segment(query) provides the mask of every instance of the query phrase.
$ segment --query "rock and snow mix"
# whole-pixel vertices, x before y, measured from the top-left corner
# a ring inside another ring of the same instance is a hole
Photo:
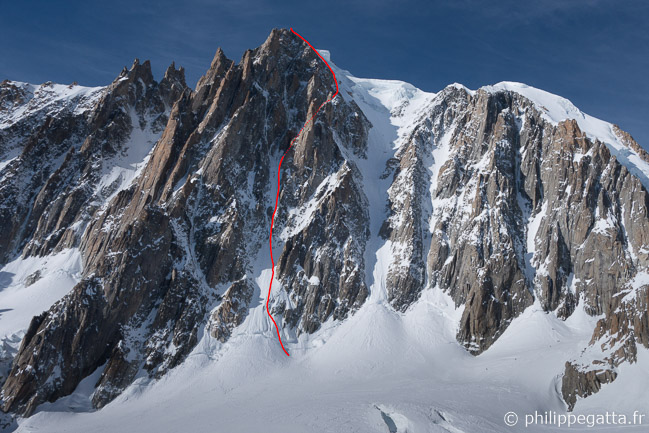
[[[271,269],[268,253],[269,208],[274,202],[278,159],[309,113],[327,98],[333,83],[326,67],[289,32],[279,30],[235,64],[220,51],[194,92],[186,88],[181,71],[172,66],[159,84],[153,80],[148,63],[136,63],[106,88],[8,83],[0,84],[0,222],[9,229],[0,234],[0,347],[1,409],[29,418],[0,420],[18,431],[257,431],[404,431],[502,432],[505,412],[528,414],[538,410],[583,413],[649,411],[643,392],[649,382],[647,306],[649,279],[649,219],[648,200],[649,158],[632,138],[615,126],[583,114],[567,100],[523,84],[505,82],[472,91],[457,83],[431,94],[399,81],[358,78],[334,65],[341,95],[306,129],[285,161],[273,248],[276,267],[270,305],[291,358],[284,356],[265,310]],[[530,431],[548,431],[547,426],[531,426]]]

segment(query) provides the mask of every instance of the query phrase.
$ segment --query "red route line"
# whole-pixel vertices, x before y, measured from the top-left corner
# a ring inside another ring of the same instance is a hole
[[[272,238],[275,215],[277,210],[280,190],[280,175],[282,163],[284,158],[291,149],[294,143],[299,137],[309,123],[311,123],[323,106],[333,100],[338,95],[338,83],[334,71],[328,63],[312,45],[303,37],[291,28],[291,32],[296,35],[306,43],[328,67],[333,76],[336,87],[336,92],[329,98],[321,104],[312,116],[308,119],[295,137],[291,141],[289,146],[282,156],[279,163],[277,175],[277,189],[275,205],[271,220],[269,241],[270,251],[270,255],[272,266],[272,274],[268,291],[266,306],[267,313],[275,326],[280,344],[284,352],[288,356],[290,356],[283,344],[277,323],[272,316],[269,310],[269,302],[275,273],[274,269],[275,265],[273,258],[272,242]]]

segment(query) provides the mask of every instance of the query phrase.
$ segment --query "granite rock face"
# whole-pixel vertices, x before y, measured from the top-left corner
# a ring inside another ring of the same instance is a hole
[[[2,84],[4,124],[0,134],[0,149],[4,157],[12,154],[16,155],[5,168],[0,184],[0,223],[3,227],[0,244],[0,262],[5,262],[13,254],[42,255],[78,244],[82,229],[100,204],[130,181],[128,170],[118,171],[115,167],[148,152],[165,125],[170,107],[186,87],[182,68],[176,71],[172,65],[160,83],[154,82],[149,61],[142,64],[136,59],[130,70],[125,69],[109,87],[92,89],[80,88],[76,85],[63,86],[46,83],[38,87],[25,84],[6,82]],[[132,141],[143,133],[151,136],[148,142],[138,144],[143,148],[134,148]],[[101,174],[111,170],[116,174],[101,181]],[[17,112],[21,114],[17,121],[13,118]]]
[[[649,202],[644,175],[633,160],[649,162],[649,157],[629,135],[613,126],[619,149],[585,133],[574,119],[554,121],[544,107],[513,90],[489,86],[474,92],[455,84],[416,103],[408,87],[390,112],[377,110],[399,128],[396,137],[388,138],[391,130],[370,120],[374,94],[360,92],[356,83],[340,76],[341,94],[309,124],[284,159],[273,241],[276,283],[268,305],[287,339],[318,332],[326,321],[343,321],[365,304],[373,292],[385,291],[385,299],[397,312],[407,312],[425,290],[443,290],[463,310],[456,341],[476,356],[492,346],[517,316],[534,304],[564,320],[580,309],[599,318],[590,343],[576,359],[566,359],[561,392],[569,408],[616,378],[619,364],[636,362],[637,345],[649,346],[648,321],[649,247]],[[44,256],[70,247],[81,250],[84,275],[72,291],[30,322],[18,349],[0,351],[1,410],[28,416],[41,404],[71,394],[83,378],[100,371],[91,403],[101,409],[140,376],[157,378],[184,361],[205,334],[224,344],[262,298],[258,278],[260,260],[266,260],[270,218],[277,188],[277,166],[293,137],[336,88],[330,71],[311,49],[288,30],[274,30],[260,47],[246,51],[237,64],[219,50],[194,91],[186,86],[183,70],[171,65],[159,83],[154,80],[149,63],[137,61],[108,86],[94,89],[45,83],[41,87],[6,81],[0,84],[0,157],[8,163],[0,168],[0,264],[19,257]],[[382,151],[376,143],[388,140]]]
[[[394,183],[407,181],[396,190],[392,218],[401,222],[400,227],[390,223],[390,239],[396,243],[405,238],[405,262],[410,267],[393,272],[392,304],[400,310],[410,305],[399,298],[415,293],[427,284],[445,289],[464,310],[457,337],[473,354],[488,349],[514,318],[536,300],[545,310],[565,319],[579,307],[594,316],[602,316],[593,334],[592,340],[579,359],[568,361],[563,377],[562,395],[571,410],[578,396],[584,397],[598,391],[603,383],[613,381],[620,362],[636,362],[636,344],[647,346],[647,271],[648,197],[646,187],[602,142],[588,138],[575,121],[549,122],[541,109],[517,93],[479,89],[475,94],[453,86],[438,94],[430,112],[414,131],[400,161]],[[629,135],[613,127],[614,133],[645,162],[649,160]],[[432,217],[428,217],[423,196],[429,193],[432,199]],[[426,159],[437,153],[446,158],[436,166]],[[430,223],[430,241],[421,227],[422,221]],[[427,255],[427,272],[422,272],[422,256]],[[438,170],[432,177],[424,172],[427,166]],[[404,218],[403,209],[407,209],[414,218]],[[429,241],[430,249],[418,250]]]
[[[218,50],[210,69],[191,92],[173,66],[151,95],[118,92],[111,87],[103,92],[123,101],[132,95],[129,106],[136,114],[151,116],[151,110],[158,109],[166,125],[135,182],[115,192],[98,209],[90,209],[82,198],[73,203],[91,215],[81,237],[77,240],[84,257],[84,278],[70,294],[32,322],[3,388],[3,409],[29,414],[40,403],[71,393],[82,378],[104,365],[92,402],[99,408],[112,399],[142,370],[155,378],[182,361],[195,344],[207,317],[207,329],[223,342],[244,317],[253,294],[251,261],[265,243],[269,227],[267,208],[271,195],[271,178],[280,156],[304,122],[335,88],[330,73],[309,47],[288,31],[274,31],[260,48],[247,51],[237,65]],[[366,293],[362,260],[365,235],[363,200],[354,170],[343,157],[343,152],[364,152],[362,135],[367,127],[357,106],[342,104],[327,107],[315,123],[302,135],[285,164],[282,203],[296,206],[314,196],[323,203],[315,210],[317,215],[286,237],[277,270],[289,299],[273,308],[282,311],[288,324],[310,333],[329,317],[341,318],[360,305]],[[130,72],[124,72],[112,86],[128,81],[152,82],[148,63],[144,72],[137,61]],[[95,142],[116,147],[119,140],[100,140],[93,134],[81,147],[81,152]],[[40,254],[48,250],[27,243],[23,254]],[[128,129],[112,117],[103,121],[120,132]],[[320,185],[327,179],[338,178],[336,188],[323,190]],[[97,102],[98,117],[107,111],[107,96]],[[322,235],[322,224],[339,224],[339,229]],[[61,238],[76,220],[61,224]],[[67,191],[56,196],[61,200],[73,196]],[[349,199],[355,206],[334,206]],[[165,103],[163,97],[174,98],[173,103]],[[322,283],[309,285],[316,277]],[[359,266],[347,267],[354,259]]]
[[[39,87],[8,83],[4,84],[6,91],[19,96],[14,98],[14,112],[22,110],[28,113],[2,130],[4,152],[16,152],[17,156],[5,167],[0,184],[2,203],[0,217],[3,227],[2,253],[5,259],[13,254],[40,255],[80,245],[83,230],[95,214],[103,214],[102,205],[128,185],[138,169],[134,164],[148,153],[164,128],[172,105],[186,88],[183,70],[170,67],[160,83],[154,81],[149,63],[136,60],[130,70],[125,69],[109,87],[94,89],[79,89],[74,84],[63,90],[47,83]],[[53,356],[61,351],[84,350],[82,342],[67,330],[94,326],[93,317],[86,312],[71,317],[70,303],[84,302],[100,309],[101,304],[89,301],[85,292],[70,295],[66,300],[52,307],[50,315],[52,330],[61,333],[51,339],[39,339],[42,350],[33,354],[35,364],[44,356]],[[76,386],[74,382],[59,388],[62,378],[53,378],[51,387],[58,389],[52,398],[67,394]],[[82,379],[88,372],[63,364],[56,368],[74,370]],[[30,328],[35,333],[41,321],[35,317]],[[87,280],[83,287],[91,290],[92,282]],[[34,336],[28,332],[22,346]],[[26,406],[28,413],[39,400],[33,400],[32,406]],[[100,339],[96,342],[101,347],[105,340]],[[61,345],[71,344],[64,350]],[[79,361],[67,359],[73,364]]]

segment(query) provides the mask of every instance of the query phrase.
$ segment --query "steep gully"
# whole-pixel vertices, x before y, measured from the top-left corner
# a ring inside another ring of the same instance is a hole
[[[292,148],[294,143],[300,136],[305,129],[314,119],[323,106],[332,101],[338,95],[338,83],[334,71],[328,63],[312,45],[303,37],[291,28],[290,31],[304,41],[328,67],[333,76],[336,87],[335,93],[321,104],[310,118],[306,120],[303,126],[297,134],[291,141],[287,149],[282,156],[278,165],[277,178],[277,187],[275,204],[271,219],[269,241],[269,246],[271,262],[271,268],[272,272],[266,302],[266,309],[267,313],[274,325],[277,333],[279,342],[285,354],[290,356],[283,344],[277,323],[272,316],[269,309],[269,304],[273,282],[275,274],[275,264],[273,258],[273,251],[272,246],[274,219],[277,211],[281,184],[280,177],[282,163],[285,157]]]

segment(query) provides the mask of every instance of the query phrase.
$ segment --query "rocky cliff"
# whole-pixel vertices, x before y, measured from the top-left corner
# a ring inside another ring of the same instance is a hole
[[[636,362],[637,346],[649,347],[647,313],[649,273],[648,155],[620,128],[586,117],[566,100],[511,82],[472,91],[456,84],[430,95],[403,83],[384,84],[356,78],[336,67],[342,91],[302,133],[284,162],[274,242],[277,286],[269,305],[289,343],[304,334],[318,333],[323,324],[347,319],[372,296],[382,296],[399,313],[413,307],[425,290],[444,290],[463,312],[457,327],[457,342],[475,356],[489,349],[524,310],[534,304],[564,320],[580,309],[599,319],[591,340],[578,357],[567,359],[560,392],[569,408],[616,377],[619,364]],[[92,89],[47,83],[41,86],[4,81],[0,86],[0,263],[52,254],[67,248],[78,248],[83,258],[83,274],[74,288],[46,311],[31,320],[2,380],[1,409],[28,416],[41,404],[72,393],[82,379],[100,370],[91,403],[98,409],[116,397],[139,376],[158,378],[182,362],[205,333],[223,344],[262,297],[256,276],[266,253],[278,161],[304,122],[335,89],[330,71],[308,46],[287,30],[274,30],[260,48],[247,51],[237,64],[219,50],[194,91],[186,86],[183,71],[172,65],[159,83],[154,80],[148,62],[137,61],[106,87]]]

